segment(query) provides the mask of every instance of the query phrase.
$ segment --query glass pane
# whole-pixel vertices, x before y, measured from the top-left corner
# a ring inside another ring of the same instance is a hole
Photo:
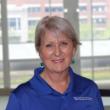
[[[48,0],[47,4],[46,2],[45,5],[45,13],[47,14],[59,16],[63,17],[64,15],[64,7],[63,0]]]
[[[32,77],[34,68],[39,64],[39,58],[38,53],[36,53],[34,46],[34,35],[35,27],[42,16],[45,16],[41,13],[43,13],[43,9],[42,9],[41,5],[44,5],[39,1],[41,0],[34,1],[36,0],[21,0],[23,1],[15,0],[8,0],[8,6],[7,4],[8,12],[8,27],[9,45],[9,50],[10,64],[11,72],[10,70],[11,78],[11,88],[13,88],[20,84],[20,83],[24,82],[30,78]]]
[[[52,14],[52,15],[56,15],[63,16],[63,5],[62,0],[56,2],[56,0],[51,1],[49,0],[42,1],[40,0],[21,0],[23,1],[17,0],[8,0],[8,6],[7,4],[8,10],[8,26],[9,44],[9,55],[10,59],[11,75],[11,88],[13,88],[32,77],[34,68],[40,65],[40,60],[38,54],[35,50],[34,43],[34,34],[35,28],[40,19],[44,16]]]
[[[91,52],[92,48],[92,44],[91,40],[92,36],[91,29],[91,14],[90,16],[91,10],[90,11],[89,6],[90,8],[89,3],[90,5],[89,1],[79,0],[79,20],[80,30],[79,28],[80,32],[80,41],[82,45],[81,46],[80,50],[81,60],[80,59],[81,63],[81,75],[82,75],[91,79],[93,78],[92,69],[92,50]]]
[[[2,36],[1,23],[1,3],[0,5],[0,88],[3,88],[4,87],[3,82],[3,53],[2,50],[3,52],[2,47]]]
[[[94,47],[94,80],[98,83],[101,88],[105,88],[109,87],[110,88],[110,59],[110,45],[109,47],[110,43],[110,11],[109,13],[110,8],[108,7],[108,3],[110,6],[110,3],[106,0],[105,1],[101,0],[102,1],[94,2],[92,3],[92,7],[93,15],[92,19],[93,25],[93,31]]]
[[[82,44],[81,47],[80,51],[81,55],[81,73],[82,75],[92,79],[97,82],[98,86],[102,88],[110,88],[108,85],[110,84],[110,51],[109,47],[110,43],[110,31],[109,33],[110,27],[110,20],[109,7],[107,7],[109,3],[108,4],[107,0],[93,0],[91,3],[91,0],[86,0],[88,1],[83,0],[79,0],[79,15],[80,33],[80,39]]]

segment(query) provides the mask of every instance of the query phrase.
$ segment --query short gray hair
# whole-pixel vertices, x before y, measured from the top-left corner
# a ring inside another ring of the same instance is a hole
[[[80,43],[77,36],[75,31],[73,27],[70,22],[66,19],[61,17],[55,16],[45,16],[38,24],[35,31],[35,46],[36,50],[40,51],[39,50],[39,48],[41,44],[41,37],[43,37],[47,31],[53,32],[54,33],[58,33],[56,32],[60,33],[64,33],[63,34],[71,39],[75,48],[76,48],[79,43],[80,45]]]

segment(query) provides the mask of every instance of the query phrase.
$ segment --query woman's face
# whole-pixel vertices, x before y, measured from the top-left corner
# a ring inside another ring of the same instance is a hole
[[[43,38],[41,38],[41,44],[39,48],[39,54],[45,66],[45,69],[48,71],[52,72],[56,72],[58,73],[66,71],[70,65],[72,60],[72,58],[74,55],[76,50],[74,46],[73,47],[73,43],[72,40],[67,37],[63,34],[60,34],[56,35],[56,34],[51,32],[47,32]]]

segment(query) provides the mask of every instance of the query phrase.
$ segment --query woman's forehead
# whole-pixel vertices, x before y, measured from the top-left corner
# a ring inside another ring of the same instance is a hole
[[[42,43],[45,42],[50,42],[48,41],[52,42],[53,40],[53,42],[56,41],[63,41],[61,40],[65,41],[64,40],[66,41],[71,40],[70,37],[69,37],[62,33],[58,33],[47,31],[49,32],[46,32],[44,36],[41,37],[41,41]]]
[[[54,30],[50,31],[52,30],[48,31],[45,31],[45,32],[44,36],[47,37],[54,37],[58,38],[56,37],[60,38],[58,37],[65,38],[69,38],[70,40],[70,37],[65,33],[60,31]]]

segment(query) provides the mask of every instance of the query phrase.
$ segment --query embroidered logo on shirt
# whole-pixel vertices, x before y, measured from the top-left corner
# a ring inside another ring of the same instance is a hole
[[[86,100],[91,101],[94,99],[91,97],[74,97],[73,96],[74,100],[79,101],[77,100],[84,101],[88,101]]]

